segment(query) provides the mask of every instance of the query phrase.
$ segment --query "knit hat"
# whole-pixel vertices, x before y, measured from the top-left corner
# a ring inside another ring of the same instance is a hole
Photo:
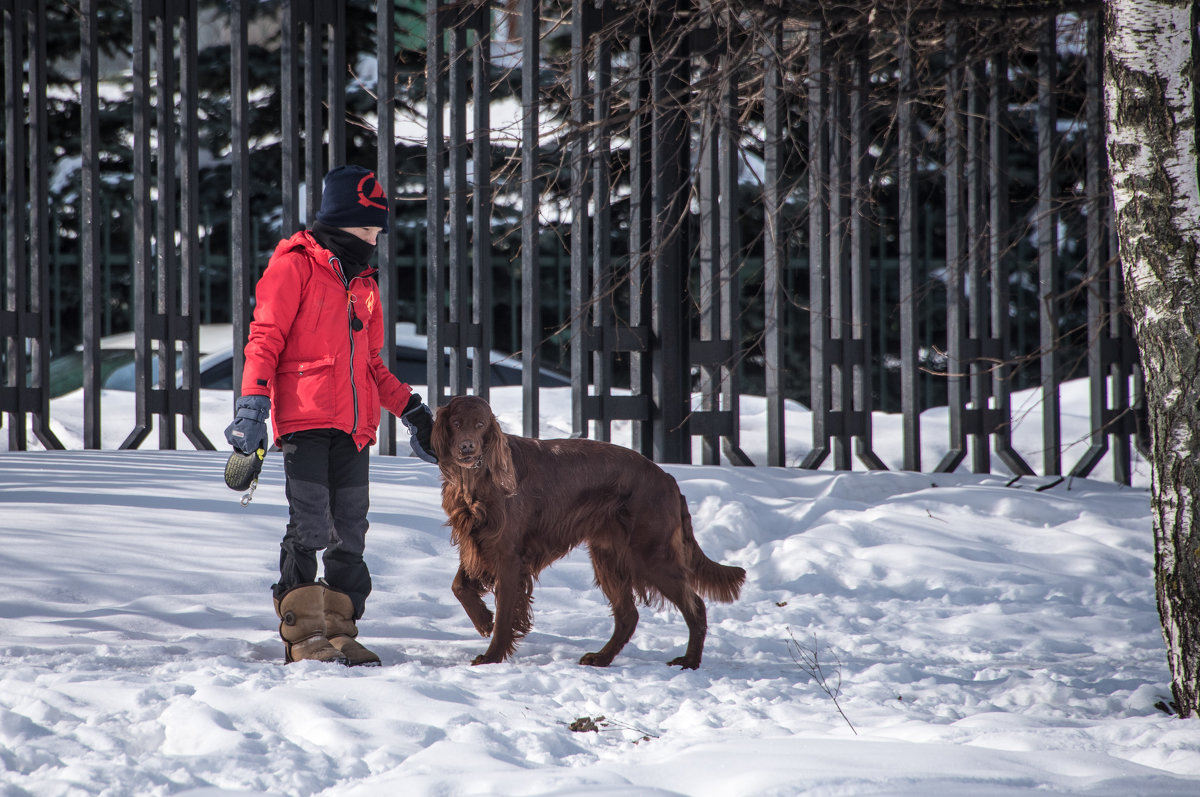
[[[334,168],[326,175],[319,209],[315,220],[333,227],[380,227],[386,231],[388,227],[388,200],[386,192],[376,179],[375,173],[361,166],[349,165]]]

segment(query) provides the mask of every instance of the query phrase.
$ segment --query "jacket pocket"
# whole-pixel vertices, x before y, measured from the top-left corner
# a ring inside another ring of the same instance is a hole
[[[318,328],[321,318],[326,298],[324,291],[316,290],[311,300],[302,303],[301,317],[298,321],[302,329],[308,332],[315,332]]]
[[[378,387],[372,375],[368,370],[369,377],[366,381],[364,409],[365,414],[360,423],[360,428],[371,430],[372,437],[374,437],[380,421],[381,411],[381,404]]]
[[[283,425],[290,425],[298,422],[315,421],[325,421],[335,414],[335,359],[331,356],[313,360],[280,362],[277,368],[275,386],[275,401],[276,423]]]

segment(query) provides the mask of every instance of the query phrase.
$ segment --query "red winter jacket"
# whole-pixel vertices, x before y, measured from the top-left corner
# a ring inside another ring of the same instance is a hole
[[[385,339],[379,291],[372,267],[346,283],[338,259],[304,230],[278,244],[256,288],[256,305],[246,348],[241,395],[268,395],[271,399],[271,412],[276,440],[291,432],[332,427],[351,434],[360,449],[374,442],[382,406],[400,416],[413,391],[395,377],[379,355]],[[360,330],[351,328],[354,317],[363,322]]]

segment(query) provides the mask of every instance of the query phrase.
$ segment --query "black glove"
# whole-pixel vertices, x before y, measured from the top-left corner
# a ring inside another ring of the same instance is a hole
[[[420,395],[413,393],[400,418],[402,422],[408,430],[410,435],[410,445],[414,454],[426,462],[437,464],[438,460],[433,450],[431,439],[433,427],[433,415],[431,409],[423,403]]]
[[[238,398],[235,404],[235,419],[225,431],[226,438],[233,447],[245,455],[250,455],[261,449],[265,450],[270,446],[266,423],[270,410],[270,397],[260,395],[248,395]]]

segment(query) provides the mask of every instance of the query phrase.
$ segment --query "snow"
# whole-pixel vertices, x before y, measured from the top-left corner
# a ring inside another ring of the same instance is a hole
[[[1192,795],[1200,793],[1200,725],[1155,708],[1169,697],[1169,672],[1155,605],[1148,474],[1142,462],[1132,488],[1105,481],[1106,462],[1088,479],[1012,478],[996,475],[668,466],[688,499],[699,543],[712,558],[749,570],[739,602],[709,605],[709,637],[699,671],[664,666],[685,645],[686,628],[675,610],[645,608],[631,643],[607,670],[581,667],[576,660],[606,640],[612,623],[582,551],[548,569],[535,589],[535,627],[508,663],[472,668],[469,660],[486,647],[449,591],[457,560],[445,529],[436,468],[409,457],[373,457],[368,559],[376,582],[359,638],[383,658],[384,667],[355,669],[305,662],[284,666],[269,594],[286,512],[280,456],[270,453],[254,501],[245,508],[221,480],[222,452],[0,451],[0,566],[0,795],[633,795],[921,795]],[[105,442],[114,447],[133,425],[127,394],[106,393]],[[544,436],[569,434],[569,390],[555,390],[542,399]],[[229,394],[205,395],[202,427],[215,443],[229,415]],[[69,395],[53,407],[55,434],[78,450],[81,431]],[[923,419],[926,468],[945,452],[944,416],[932,411]],[[742,447],[761,462],[761,405],[746,401]],[[1026,459],[1040,468],[1036,406],[1013,436]],[[807,413],[789,405],[789,462],[806,451]],[[880,417],[875,448],[893,468],[899,419]],[[492,395],[506,428],[519,431],[519,392],[503,388]],[[1064,412],[1064,426],[1082,441],[1087,418]],[[802,663],[815,652],[832,698]],[[597,730],[570,729],[586,717]],[[1063,407],[1087,407],[1070,393]]]

